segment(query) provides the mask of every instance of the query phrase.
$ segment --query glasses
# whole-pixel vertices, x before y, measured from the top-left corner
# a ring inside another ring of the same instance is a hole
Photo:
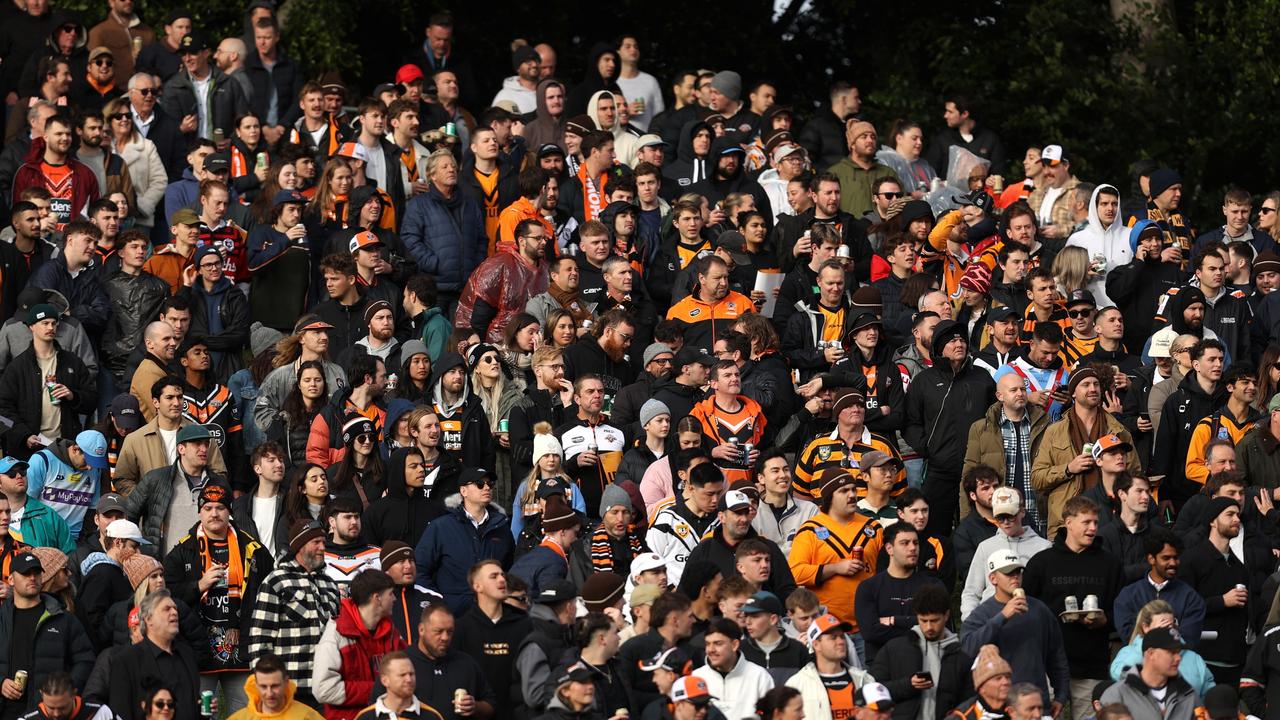
[[[624,343],[630,344],[634,338],[634,335],[629,335],[616,330],[615,329],[614,333],[623,339]]]
[[[499,361],[496,355],[487,355],[483,357],[482,356],[481,361],[490,364],[495,364]]]
[[[108,119],[115,121],[126,121],[131,119],[129,113],[125,112],[121,112],[109,116]]]
[[[564,370],[565,366],[563,363],[558,363],[556,364],[543,364],[536,367],[543,368],[549,368],[553,370]]]
[[[169,710],[175,709],[176,705],[175,700],[155,700],[152,704],[156,709]]]
[[[368,433],[364,433],[356,437],[356,442],[361,443],[370,443],[374,442],[374,436]]]
[[[891,200],[901,198],[904,194],[901,192],[884,192],[882,193],[876,193],[880,196],[886,199],[890,199]]]
[[[1270,214],[1276,212],[1276,208],[1265,207],[1259,208],[1259,215],[1265,215]]]
[[[144,96],[151,96],[157,94],[157,90],[153,88],[135,88],[134,91]]]
[[[523,605],[527,605],[529,601],[526,595],[509,595],[508,598],[511,601]]]
[[[470,483],[479,489],[483,489],[489,487],[493,485],[492,481],[487,478],[482,478]]]
[[[674,362],[672,358],[655,358],[649,362],[656,363],[663,365],[670,365]]]
[[[95,59],[94,64],[98,66],[104,66],[109,67],[114,66],[114,60],[107,58],[100,58],[96,60]]]
[[[1069,318],[1074,319],[1091,316],[1095,312],[1091,309],[1086,309],[1082,310],[1068,310],[1067,314]]]
[[[199,266],[199,270],[206,270],[215,269],[221,267],[222,263],[220,261],[216,261],[211,263],[206,262],[202,262]]]

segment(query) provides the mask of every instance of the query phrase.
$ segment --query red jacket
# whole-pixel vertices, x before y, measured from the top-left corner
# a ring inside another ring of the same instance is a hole
[[[548,287],[548,266],[544,260],[536,266],[530,265],[514,248],[484,260],[469,277],[460,296],[454,322],[454,328],[475,328],[489,343],[501,343],[505,327],[513,316],[523,311],[528,299],[546,291]],[[477,312],[477,302],[487,307]]]
[[[70,219],[74,220],[85,216],[88,206],[100,199],[100,192],[96,176],[90,168],[72,157],[68,157],[67,162],[72,171],[72,193],[69,206]],[[13,179],[11,204],[17,201],[23,191],[31,187],[48,188],[41,166],[46,145],[44,138],[35,138],[22,164],[16,172]]]
[[[373,702],[373,691],[378,675],[378,666],[382,656],[395,650],[404,649],[407,645],[396,631],[390,618],[384,618],[371,633],[366,627],[355,602],[348,597],[341,601],[337,616],[327,624],[316,650],[312,690],[317,700],[325,703],[324,714],[326,720],[352,720],[363,709]]]

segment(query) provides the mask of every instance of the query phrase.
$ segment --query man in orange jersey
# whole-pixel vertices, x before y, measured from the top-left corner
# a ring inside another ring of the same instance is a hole
[[[858,468],[860,460],[865,453],[878,450],[901,463],[901,458],[894,444],[884,437],[871,432],[865,425],[865,397],[858,390],[846,390],[837,396],[832,407],[832,415],[836,420],[837,428],[829,434],[823,434],[811,440],[798,456],[794,473],[794,490],[805,498],[817,500],[820,488],[818,477],[826,468]],[[891,495],[897,497],[907,486],[905,471],[899,471]],[[861,479],[859,495],[865,495],[865,479]]]
[[[711,352],[717,335],[729,331],[740,316],[756,311],[752,301],[744,295],[728,290],[729,266],[723,259],[714,255],[699,257],[694,263],[696,282],[693,293],[672,306],[668,312],[667,319],[676,320],[683,328],[685,345],[707,353]]]
[[[819,513],[802,525],[793,542],[789,559],[790,568],[798,585],[811,589],[831,614],[850,625],[853,641],[860,657],[866,656],[854,612],[854,598],[859,584],[874,574],[882,543],[881,525],[874,520],[857,513],[854,478],[846,468],[834,467],[823,470],[817,478],[820,490]]]
[[[694,406],[691,416],[700,421],[704,444],[711,447],[710,453],[718,467],[724,471],[726,482],[751,479],[751,472],[761,452],[759,446],[764,436],[766,420],[757,402],[741,394],[740,370],[732,360],[719,360],[712,368],[710,380],[712,395]]]

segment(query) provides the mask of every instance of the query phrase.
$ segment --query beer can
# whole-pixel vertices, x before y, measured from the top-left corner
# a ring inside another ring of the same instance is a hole
[[[1016,599],[1025,598],[1025,590],[1021,587],[1013,589],[1012,596]]]
[[[219,128],[215,128],[213,132],[213,142],[217,144],[223,142],[225,138],[225,134],[223,129]]]
[[[1246,592],[1248,588],[1245,584],[1236,584],[1235,587],[1236,590],[1246,590]]]
[[[200,714],[204,716],[211,716],[213,713],[213,707],[214,695],[213,691],[206,690],[201,692],[200,697]]]
[[[135,56],[141,51],[143,44],[143,38],[136,36],[131,38],[132,50]]]
[[[54,389],[58,383],[52,380],[48,380],[45,384],[49,399],[51,405],[60,405],[60,400],[54,396]]]
[[[268,163],[267,156],[266,152],[258,152],[256,156],[256,167],[266,167]]]
[[[449,136],[456,136],[456,126],[454,122],[449,122],[445,124],[444,129],[445,134]]]
[[[509,421],[506,417],[502,419],[500,419],[498,426],[498,431],[501,433],[509,433]]]
[[[24,670],[17,670],[12,681],[18,686],[19,692],[24,692],[28,681],[28,671]]]
[[[860,546],[854,546],[850,551],[851,559],[859,561],[863,561],[863,548]]]

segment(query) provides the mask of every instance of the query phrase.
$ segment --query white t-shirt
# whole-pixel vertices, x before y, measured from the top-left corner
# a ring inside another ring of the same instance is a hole
[[[653,117],[665,110],[661,87],[653,75],[640,71],[634,78],[617,77],[616,81],[629,103],[638,100],[643,100],[645,105],[643,115],[632,115],[629,120],[630,124],[643,130],[648,130]]]
[[[191,78],[194,87],[197,104],[197,132],[201,138],[212,139],[213,131],[210,113],[210,100],[209,93],[212,80],[212,73],[204,79],[200,80]]]
[[[1047,188],[1046,193],[1037,212],[1039,222],[1043,225],[1052,223],[1052,211],[1053,205],[1056,200],[1065,190],[1065,188]]]
[[[279,501],[279,497],[262,498],[255,496],[252,501],[252,516],[258,532],[258,539],[272,558],[276,556],[275,538],[276,510]]]
[[[176,452],[176,443],[177,430],[170,430],[158,429],[164,446],[167,462],[171,464],[176,461],[177,457]]]

